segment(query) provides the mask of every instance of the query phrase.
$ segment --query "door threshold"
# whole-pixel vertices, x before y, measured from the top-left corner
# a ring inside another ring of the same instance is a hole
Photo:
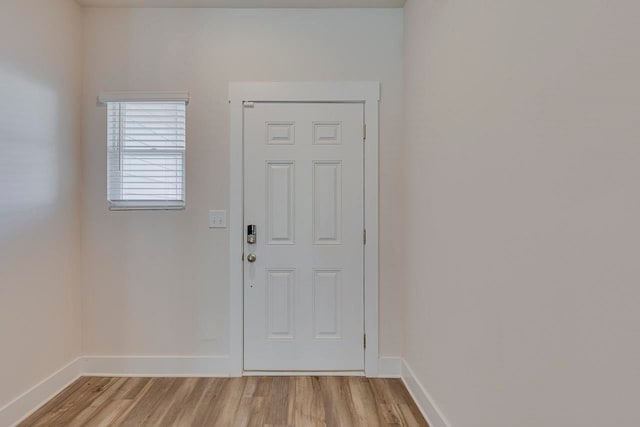
[[[257,371],[243,371],[243,376],[340,376],[363,377],[365,376],[365,372],[362,370],[350,371],[275,371],[271,370],[267,371]]]

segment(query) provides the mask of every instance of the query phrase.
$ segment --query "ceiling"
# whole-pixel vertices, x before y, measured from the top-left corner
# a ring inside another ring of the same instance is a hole
[[[206,7],[225,8],[392,8],[404,6],[405,0],[77,0],[78,3],[84,6],[95,7],[196,7],[204,8]]]

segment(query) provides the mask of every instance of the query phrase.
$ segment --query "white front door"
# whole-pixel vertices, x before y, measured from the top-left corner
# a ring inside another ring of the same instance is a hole
[[[363,164],[364,112],[362,103],[244,103],[244,220],[245,224],[244,281],[244,369],[248,371],[359,371],[364,369],[364,318],[363,235],[364,213]],[[255,243],[248,243],[248,232],[251,225],[255,226]]]

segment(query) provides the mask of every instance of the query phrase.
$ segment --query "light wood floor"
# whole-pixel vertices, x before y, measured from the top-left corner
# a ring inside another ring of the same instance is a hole
[[[82,377],[64,390],[23,422],[20,426],[231,426],[338,426],[342,427],[361,426],[413,426],[428,427],[401,381],[397,379],[369,379],[361,377],[254,377],[232,378],[126,378]]]

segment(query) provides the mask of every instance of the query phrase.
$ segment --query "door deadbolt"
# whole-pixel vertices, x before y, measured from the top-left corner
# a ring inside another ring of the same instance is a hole
[[[256,242],[256,225],[250,224],[252,225],[248,225],[247,230],[247,243],[251,244],[255,244]]]

